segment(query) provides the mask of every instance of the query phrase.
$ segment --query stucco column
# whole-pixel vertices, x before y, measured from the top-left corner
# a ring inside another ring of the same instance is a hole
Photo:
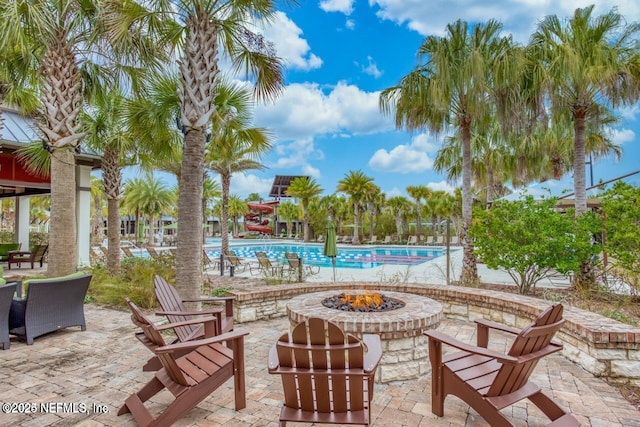
[[[21,250],[27,251],[30,250],[29,232],[30,218],[30,196],[24,196],[22,197],[16,197],[15,204],[15,226],[14,231],[15,241],[21,243]]]
[[[81,165],[76,167],[76,191],[77,243],[77,251],[78,266],[86,266],[90,265],[91,222],[91,186],[90,179],[91,167]]]

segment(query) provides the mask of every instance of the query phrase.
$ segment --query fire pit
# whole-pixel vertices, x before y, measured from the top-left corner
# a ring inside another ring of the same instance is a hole
[[[384,311],[350,311],[338,307],[342,306],[342,299],[347,295],[352,295],[347,299],[351,300],[371,293],[366,291],[358,290],[340,292],[334,290],[301,295],[293,298],[287,304],[287,312],[292,327],[312,316],[332,321],[346,332],[359,336],[366,333],[374,333],[379,335],[382,342],[383,356],[376,379],[379,383],[417,378],[430,372],[430,365],[428,359],[428,345],[427,338],[421,334],[424,330],[436,328],[442,318],[443,306],[432,299],[416,295],[390,291],[381,292],[383,303],[385,298],[397,301],[400,307]],[[323,305],[328,299],[329,307]]]
[[[325,307],[337,309],[342,311],[359,312],[376,312],[389,311],[404,307],[405,305],[404,301],[388,297],[386,295],[376,292],[365,292],[361,294],[357,293],[344,293],[324,299],[322,303]]]

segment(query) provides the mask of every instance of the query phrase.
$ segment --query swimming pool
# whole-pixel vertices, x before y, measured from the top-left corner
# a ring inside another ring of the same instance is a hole
[[[421,264],[434,258],[444,255],[446,251],[442,249],[398,247],[380,247],[376,248],[364,247],[343,248],[339,246],[336,261],[336,268],[350,268],[363,269],[372,268],[384,265],[402,265],[413,266]],[[323,255],[323,246],[319,245],[281,244],[238,245],[231,245],[230,249],[235,251],[240,258],[255,258],[255,251],[261,251],[266,252],[268,257],[284,263],[285,252],[296,253],[302,258],[304,263],[326,267],[331,267],[331,259]],[[204,247],[210,258],[219,258],[221,249],[217,247]]]

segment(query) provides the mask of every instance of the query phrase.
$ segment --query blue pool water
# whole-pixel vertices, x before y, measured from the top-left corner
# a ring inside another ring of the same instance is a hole
[[[338,248],[338,255],[336,259],[336,268],[354,268],[361,269],[372,268],[384,265],[418,265],[437,257],[444,255],[446,251],[439,249],[434,249],[399,247],[355,248]],[[229,246],[240,258],[255,258],[255,251],[261,251],[266,252],[269,258],[284,263],[285,252],[297,253],[303,259],[303,263],[327,267],[331,267],[331,259],[323,255],[323,245],[260,244],[256,245]],[[216,258],[220,256],[220,247],[210,247],[205,249],[210,258]]]

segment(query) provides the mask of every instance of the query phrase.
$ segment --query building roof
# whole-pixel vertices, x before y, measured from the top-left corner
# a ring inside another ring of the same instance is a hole
[[[301,176],[279,175],[275,175],[271,190],[269,196],[276,198],[289,197],[286,192],[292,181],[297,178],[304,177],[310,180],[310,176]]]
[[[0,147],[4,146],[8,148],[18,149],[22,146],[37,142],[41,142],[43,138],[41,133],[35,124],[33,118],[22,114],[19,111],[4,106],[0,107],[3,122],[2,120],[3,127],[0,131]],[[80,144],[80,151],[77,156],[80,164],[91,164],[94,169],[100,168],[101,160],[102,156],[93,150],[87,148],[85,144]]]

